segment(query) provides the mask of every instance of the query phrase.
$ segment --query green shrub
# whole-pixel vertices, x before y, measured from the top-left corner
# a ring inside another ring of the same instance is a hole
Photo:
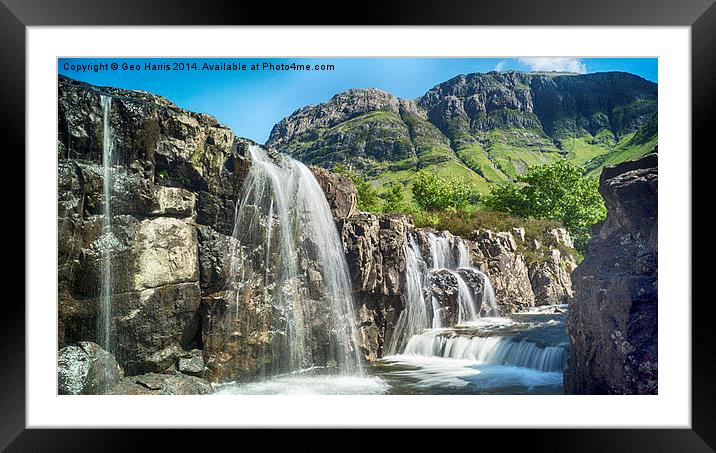
[[[416,174],[412,190],[414,199],[421,209],[427,211],[439,211],[451,209],[461,209],[478,201],[478,194],[476,188],[471,184],[462,179],[453,177],[443,177],[427,170],[422,170]]]
[[[489,209],[527,218],[554,220],[561,222],[570,233],[577,249],[584,252],[590,233],[590,226],[605,218],[606,212],[602,198],[598,191],[598,182],[585,176],[582,168],[572,165],[566,161],[561,160],[549,165],[534,166],[528,169],[525,175],[518,178],[519,185],[503,185],[493,188],[489,197],[485,200],[485,204]]]

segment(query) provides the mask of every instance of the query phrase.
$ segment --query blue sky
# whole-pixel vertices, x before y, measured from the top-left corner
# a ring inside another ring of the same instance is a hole
[[[626,71],[658,83],[657,58],[406,58],[234,59],[230,58],[208,59],[159,59],[70,58],[58,60],[59,73],[96,85],[147,91],[164,96],[182,108],[210,114],[231,128],[237,135],[250,138],[261,143],[265,142],[273,125],[303,105],[320,103],[347,89],[373,87],[382,89],[404,98],[416,98],[437,84],[460,74],[498,70],[555,70],[584,73],[611,71]],[[333,64],[335,69],[305,71],[289,70],[251,69],[251,65],[258,64],[260,69],[264,63],[281,64]],[[246,70],[200,70],[204,63],[216,64],[220,62],[246,64]],[[142,67],[147,63],[163,64],[185,63],[184,70],[146,70]],[[71,65],[92,65],[104,62],[108,67],[85,71]],[[122,63],[139,65],[139,70],[122,69]],[[196,63],[197,69],[189,68],[186,63]],[[116,71],[111,68],[112,62],[120,65]]]

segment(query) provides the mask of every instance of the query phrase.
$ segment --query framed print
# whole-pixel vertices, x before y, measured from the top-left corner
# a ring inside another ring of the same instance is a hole
[[[225,6],[111,4],[106,10],[86,2],[66,2],[66,7],[6,2],[2,12],[6,160],[9,197],[19,206],[8,210],[8,237],[25,236],[24,304],[8,304],[3,346],[10,365],[3,370],[3,446],[11,450],[134,448],[141,428],[516,428],[515,445],[552,451],[712,451],[714,444],[713,337],[707,297],[692,291],[707,282],[708,265],[693,260],[711,249],[712,223],[697,216],[709,205],[709,163],[706,143],[713,106],[713,7],[709,1],[685,4],[511,5],[499,9],[464,3],[460,13],[434,15],[432,4],[405,14],[390,5],[376,5],[372,15],[352,15],[344,26],[264,26],[259,5],[248,6],[233,25]],[[278,23],[307,16],[288,7],[273,16]],[[361,442],[360,430],[336,436]],[[189,431],[173,431],[185,446]]]

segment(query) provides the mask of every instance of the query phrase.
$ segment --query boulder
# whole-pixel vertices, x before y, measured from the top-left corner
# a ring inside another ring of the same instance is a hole
[[[177,365],[177,370],[181,373],[193,376],[202,377],[205,369],[205,367],[201,350],[196,349],[191,351],[187,356],[179,358]]]
[[[638,160],[606,168],[600,179],[600,192],[605,200],[607,216],[603,223],[595,228],[583,261],[572,274],[575,297],[569,304],[569,316],[567,327],[570,338],[569,356],[564,376],[565,392],[573,394],[658,394],[658,325],[657,321],[658,293],[658,258],[657,241],[658,183],[657,156],[653,154]]]
[[[58,393],[62,395],[99,394],[105,394],[124,377],[124,371],[115,359],[113,355],[103,349],[95,343],[85,341],[59,349],[58,357]]]
[[[117,395],[203,395],[213,393],[213,388],[209,382],[200,378],[183,374],[168,374],[148,373],[142,375],[126,377],[119,382],[110,392],[110,394]]]

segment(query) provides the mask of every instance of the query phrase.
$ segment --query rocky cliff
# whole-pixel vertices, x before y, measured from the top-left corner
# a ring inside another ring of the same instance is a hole
[[[605,168],[600,181],[600,191],[605,200],[608,213],[606,219],[595,228],[584,260],[572,274],[576,296],[569,306],[570,315],[567,324],[570,341],[570,352],[564,380],[566,393],[594,394],[656,394],[658,390],[657,298],[658,262],[657,236],[658,204],[658,187],[657,154],[651,154],[639,160]]]
[[[202,297],[222,286],[225,275],[223,247],[232,233],[236,197],[247,168],[243,150],[248,142],[235,137],[233,133],[210,116],[182,110],[163,98],[146,93],[93,86],[61,77],[58,86],[58,209],[59,347],[98,337],[96,332],[101,283],[101,258],[108,249],[111,254],[112,294],[111,335],[117,342],[113,352],[128,375],[164,371],[175,366],[183,352],[202,345],[200,324]],[[113,140],[110,198],[112,231],[102,232],[103,202],[103,125],[100,92],[111,98],[109,122]]]
[[[395,181],[410,187],[415,172],[426,167],[439,174],[466,178],[485,193],[492,184],[513,181],[530,166],[552,162],[565,157],[575,165],[585,165],[590,171],[597,172],[606,164],[639,157],[653,148],[657,132],[654,121],[657,105],[657,85],[632,74],[617,72],[586,74],[492,72],[457,76],[437,85],[415,100],[403,100],[378,89],[355,89],[340,93],[323,103],[302,108],[280,121],[272,130],[267,144],[306,162],[331,169],[334,164],[345,164],[363,173],[379,187]]]

